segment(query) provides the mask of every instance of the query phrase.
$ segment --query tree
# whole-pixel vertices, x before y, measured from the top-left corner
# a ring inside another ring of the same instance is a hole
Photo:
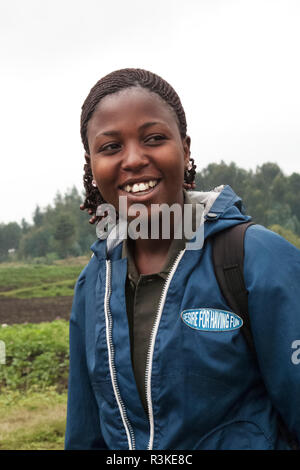
[[[15,222],[11,222],[7,224],[0,224],[0,260],[3,261],[8,258],[8,250],[13,249],[17,250],[19,246],[20,241],[22,234],[22,228]]]
[[[51,234],[45,226],[40,227],[33,227],[30,231],[23,235],[20,245],[20,257],[24,258],[35,257],[42,257],[51,251]]]
[[[22,217],[21,224],[22,234],[28,233],[28,232],[30,229],[30,224],[23,218]]]
[[[57,242],[57,246],[59,255],[64,258],[72,251],[71,248],[76,236],[75,228],[75,224],[70,215],[66,214],[61,214],[58,218],[56,224],[54,232],[54,237]]]
[[[283,177],[283,174],[280,168],[277,164],[273,163],[266,163],[261,166],[256,168],[256,173],[255,178],[257,183],[265,189],[269,188],[272,184],[277,175],[282,175]]]
[[[294,173],[289,177],[287,179],[287,188],[285,196],[285,202],[290,205],[292,211],[297,217],[299,221],[300,219],[300,174]]]
[[[43,221],[44,217],[38,204],[34,212],[33,217],[34,224],[39,227],[43,224]]]

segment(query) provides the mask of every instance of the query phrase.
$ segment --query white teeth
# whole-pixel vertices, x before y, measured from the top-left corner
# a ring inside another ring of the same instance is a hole
[[[132,185],[127,184],[124,188],[125,191],[128,192],[132,192],[134,193],[144,191],[154,187],[158,184],[157,180],[151,180],[147,182],[136,183]]]
[[[135,193],[139,191],[140,191],[139,186],[139,184],[134,184],[132,188],[132,192]]]

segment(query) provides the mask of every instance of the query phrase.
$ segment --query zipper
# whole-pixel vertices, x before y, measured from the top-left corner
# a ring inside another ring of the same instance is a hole
[[[129,450],[135,450],[135,438],[133,430],[129,420],[127,416],[126,410],[119,391],[116,375],[116,371],[114,361],[114,348],[112,338],[112,318],[110,310],[109,303],[111,292],[111,270],[110,261],[106,261],[106,284],[104,304],[106,325],[106,336],[108,351],[110,372],[112,384],[115,396],[119,409],[122,420],[126,433],[128,442]]]
[[[179,263],[184,254],[185,250],[182,250],[177,256],[167,278],[164,284],[162,292],[160,299],[158,308],[153,326],[150,337],[150,343],[147,356],[146,369],[145,375],[146,395],[148,408],[148,412],[150,428],[150,434],[148,446],[147,450],[152,450],[154,437],[154,420],[152,403],[151,388],[151,379],[152,371],[153,355],[155,344],[156,337],[159,325],[168,290],[171,281]]]

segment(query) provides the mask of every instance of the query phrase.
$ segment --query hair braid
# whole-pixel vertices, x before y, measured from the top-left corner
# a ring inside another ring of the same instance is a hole
[[[85,151],[89,155],[89,150],[87,136],[87,126],[99,102],[106,96],[120,91],[127,88],[138,86],[146,89],[157,94],[169,105],[177,120],[180,133],[182,138],[186,137],[187,127],[185,113],[179,97],[173,88],[163,79],[159,76],[151,72],[141,69],[126,68],[112,72],[99,80],[91,89],[82,107],[81,120],[81,137]],[[86,196],[84,203],[79,207],[82,209],[87,209],[90,214],[95,214],[98,206],[104,201],[98,189],[91,184],[93,178],[90,163],[84,164],[84,175],[83,180]],[[196,166],[192,158],[191,161],[190,169],[185,171],[184,183],[186,187],[193,188],[196,171],[195,170]],[[97,219],[94,215],[90,221],[92,223]]]

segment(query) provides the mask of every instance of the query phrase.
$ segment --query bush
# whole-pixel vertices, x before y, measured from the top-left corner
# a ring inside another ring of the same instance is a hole
[[[54,252],[53,252],[46,254],[46,264],[51,265],[53,264],[53,262],[58,260],[59,258],[58,254]]]
[[[281,226],[281,225],[276,224],[268,227],[271,230],[275,232],[284,238],[299,249],[300,249],[300,237],[299,237],[294,233],[290,230],[286,228]]]
[[[68,322],[64,320],[57,320],[49,323],[14,325],[0,328],[0,340],[4,341],[6,349],[6,365],[0,365],[0,388],[5,387],[12,390],[27,390],[34,388],[38,385],[39,390],[51,386],[55,386],[58,391],[66,390],[67,386],[69,359]]]

